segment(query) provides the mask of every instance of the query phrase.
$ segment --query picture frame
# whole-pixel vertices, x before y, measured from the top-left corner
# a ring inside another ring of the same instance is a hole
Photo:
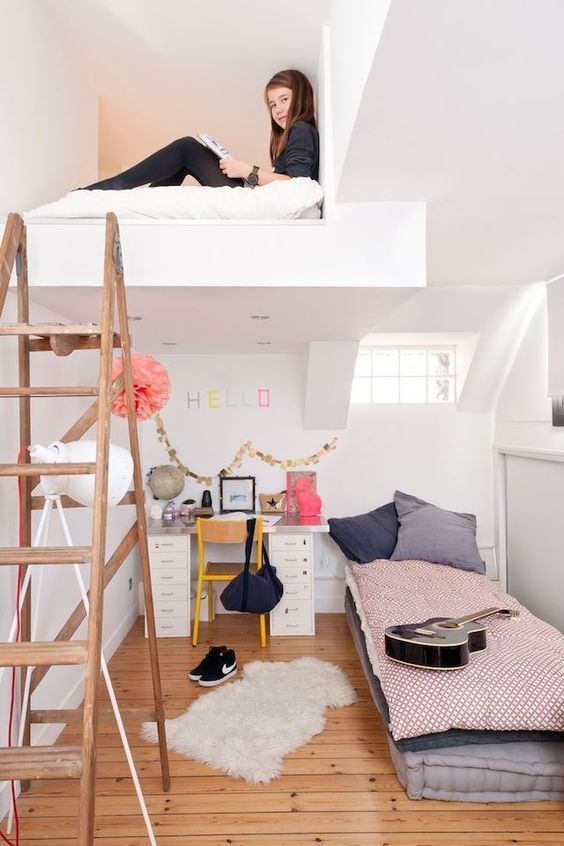
[[[274,494],[260,493],[259,495],[260,511],[264,514],[283,514],[286,509],[286,490]]]
[[[251,476],[227,476],[225,477],[220,477],[220,509],[221,513],[237,512],[254,513],[255,509],[255,477]]]

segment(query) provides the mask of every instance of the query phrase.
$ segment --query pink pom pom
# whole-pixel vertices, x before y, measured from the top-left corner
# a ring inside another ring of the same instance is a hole
[[[142,420],[149,419],[167,403],[170,392],[170,381],[166,368],[152,357],[148,355],[132,354],[133,381],[135,401],[136,416]],[[112,402],[112,411],[116,416],[127,417],[127,411],[124,391]],[[123,358],[114,358],[112,366],[112,379],[114,380],[123,372]]]

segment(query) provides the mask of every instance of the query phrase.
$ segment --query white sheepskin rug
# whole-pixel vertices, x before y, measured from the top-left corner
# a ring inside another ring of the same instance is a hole
[[[358,698],[344,672],[337,666],[311,657],[302,657],[289,662],[252,662],[245,665],[240,679],[199,697],[180,717],[166,721],[167,744],[170,749],[191,758],[210,765],[233,777],[240,777],[250,783],[267,783],[281,774],[283,757],[303,745],[325,728],[325,709],[351,705]],[[150,742],[158,741],[155,723],[144,723],[140,736]]]

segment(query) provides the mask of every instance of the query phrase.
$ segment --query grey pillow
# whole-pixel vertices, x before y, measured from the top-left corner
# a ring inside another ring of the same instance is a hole
[[[398,539],[390,560],[418,559],[451,566],[463,570],[485,573],[485,565],[480,556],[476,542],[476,519],[474,515],[445,510],[401,491],[395,491],[394,499],[399,521]]]
[[[339,547],[348,559],[360,563],[372,562],[376,559],[388,559],[396,545],[398,530],[398,521],[394,503],[390,502],[366,514],[345,518],[329,518],[328,523],[331,537]]]

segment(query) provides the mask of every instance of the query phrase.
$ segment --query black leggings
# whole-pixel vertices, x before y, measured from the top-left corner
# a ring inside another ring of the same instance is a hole
[[[192,137],[182,137],[127,170],[115,176],[87,186],[88,190],[98,189],[105,190],[118,190],[135,188],[149,183],[151,187],[179,186],[188,175],[195,178],[201,185],[213,187],[227,186],[232,187],[243,186],[245,180],[226,177],[219,167],[219,159],[209,149]]]

